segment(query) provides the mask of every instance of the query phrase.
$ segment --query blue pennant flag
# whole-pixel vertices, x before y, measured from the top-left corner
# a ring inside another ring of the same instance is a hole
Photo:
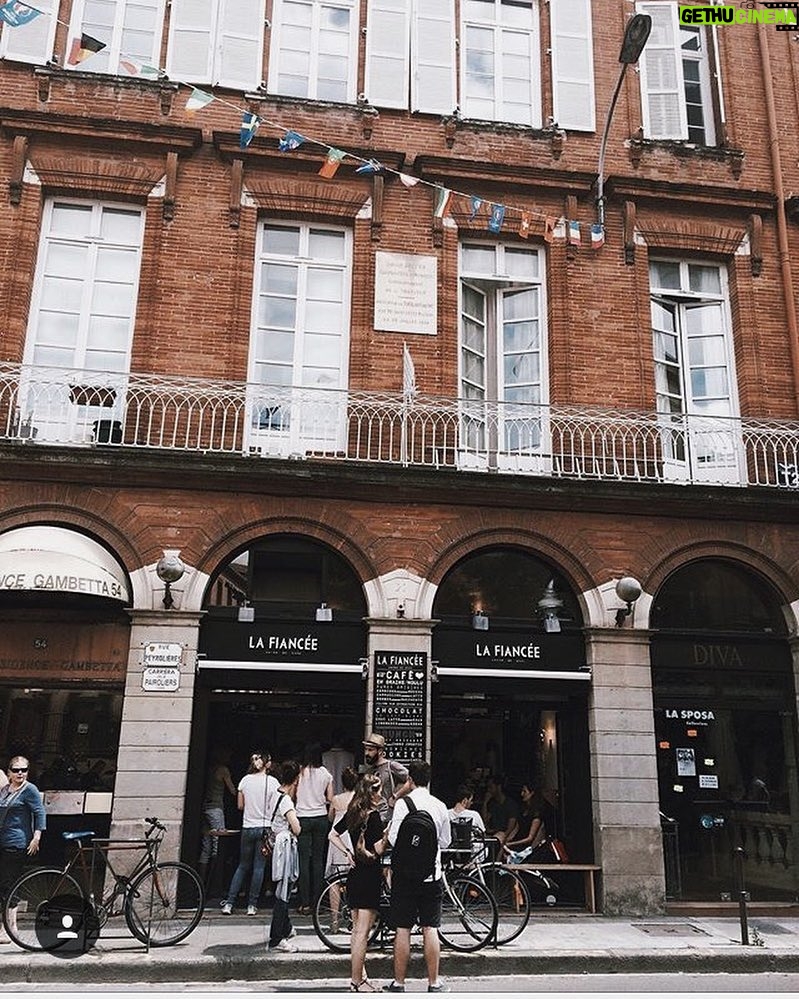
[[[471,209],[470,220],[473,220],[480,209],[483,203],[483,199],[477,196],[471,196]]]
[[[8,2],[0,5],[0,19],[12,27],[15,27],[27,24],[42,13],[40,10],[34,9],[21,2]]]
[[[251,142],[255,135],[260,124],[261,119],[251,111],[244,111],[240,131],[240,148],[245,149]]]
[[[498,233],[501,231],[504,220],[505,212],[505,205],[493,204],[491,208],[491,215],[488,224],[488,229],[494,233]]]
[[[355,173],[363,175],[377,174],[382,172],[385,168],[379,162],[371,158],[369,161],[356,168]]]
[[[293,130],[287,130],[283,137],[279,141],[279,150],[283,152],[291,151],[297,148],[306,141],[304,136]]]

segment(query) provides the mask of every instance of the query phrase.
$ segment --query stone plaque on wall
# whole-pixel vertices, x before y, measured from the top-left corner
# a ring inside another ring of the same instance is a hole
[[[437,258],[433,256],[384,252],[377,252],[375,266],[375,286],[374,329],[383,331],[435,335],[437,331]]]

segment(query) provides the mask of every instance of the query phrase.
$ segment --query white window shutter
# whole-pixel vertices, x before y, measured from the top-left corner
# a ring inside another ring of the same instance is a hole
[[[27,24],[16,27],[3,23],[0,39],[0,58],[40,65],[46,64],[52,57],[57,22],[56,0],[43,0],[34,4],[42,13]]]
[[[369,0],[366,41],[365,96],[371,104],[380,107],[407,109],[409,96],[411,0]]]
[[[553,117],[560,128],[587,131],[596,131],[593,56],[592,7],[591,0],[552,0],[550,9],[551,25],[553,96]]]
[[[265,0],[221,0],[221,6],[213,83],[242,90],[256,89],[262,81],[265,13]]]
[[[676,3],[639,3],[638,12],[649,14],[652,19],[652,29],[640,60],[641,90],[644,132],[645,136],[652,139],[688,139],[687,114],[683,91],[682,65],[679,44],[678,12]]]
[[[450,115],[457,106],[455,54],[455,9],[454,0],[414,0],[412,32],[412,85],[411,90],[412,110]]]
[[[215,27],[217,22],[218,0],[172,0],[166,72],[168,76],[176,80],[194,83],[212,84]]]

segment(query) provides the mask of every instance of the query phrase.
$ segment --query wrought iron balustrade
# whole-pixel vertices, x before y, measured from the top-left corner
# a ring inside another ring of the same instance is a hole
[[[18,365],[0,362],[0,439],[42,447],[49,444],[130,449],[166,449],[198,453],[334,460],[595,480],[799,488],[799,422],[645,413],[584,406],[546,406],[347,390],[299,388],[135,373],[91,372]]]

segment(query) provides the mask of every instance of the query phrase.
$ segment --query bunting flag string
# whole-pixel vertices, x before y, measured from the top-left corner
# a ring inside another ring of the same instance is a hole
[[[138,58],[122,52],[119,59],[119,69],[128,75],[150,80],[167,80],[189,88],[185,109],[190,114],[203,109],[214,102],[234,110],[241,115],[240,148],[247,149],[260,126],[264,125],[283,133],[277,144],[280,152],[290,152],[307,142],[326,150],[326,159],[319,171],[320,176],[329,179],[334,177],[342,161],[349,158],[359,164],[354,172],[360,176],[394,174],[407,189],[422,184],[435,190],[435,218],[443,218],[450,209],[454,198],[464,198],[470,205],[469,221],[474,221],[485,203],[481,196],[447,188],[440,184],[389,168],[373,158],[368,158],[331,146],[327,142],[302,134],[280,122],[272,121],[219,96],[203,91],[183,80],[170,78],[164,69],[144,63]],[[576,220],[555,219],[541,210],[491,203],[487,229],[496,234],[502,232],[508,213],[519,217],[517,234],[526,240],[531,235],[533,220],[543,223],[543,239],[549,243],[569,243],[574,246],[581,246],[580,223]],[[14,27],[24,25],[40,15],[54,16],[56,21],[69,29],[70,25],[53,14],[17,0],[0,1],[0,21]],[[105,43],[84,32],[72,41],[67,62],[71,65],[79,65],[107,47]],[[598,250],[605,242],[604,228],[598,224],[590,226],[590,247]]]

